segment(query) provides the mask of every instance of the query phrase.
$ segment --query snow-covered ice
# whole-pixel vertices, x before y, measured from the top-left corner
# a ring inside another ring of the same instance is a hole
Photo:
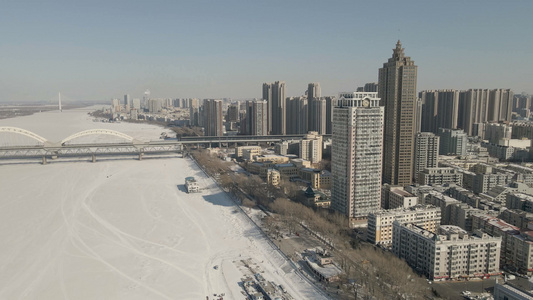
[[[293,271],[285,272],[287,263],[231,200],[191,160],[174,156],[142,159],[109,159],[91,163],[84,159],[76,161],[52,160],[49,164],[0,162],[0,299],[207,299],[213,299],[213,294],[225,293],[225,299],[244,299],[239,283],[246,274],[241,260],[250,259],[260,267],[266,279],[283,285],[295,299],[320,299],[313,287]],[[111,129],[130,135],[139,140],[157,140],[164,129],[152,125],[124,123],[96,123],[87,114],[89,109],[46,112],[12,119],[0,120],[0,126],[12,126],[30,130],[52,141],[58,141],[78,131],[99,128]],[[205,191],[195,194],[186,194],[183,185],[186,176],[194,176]]]

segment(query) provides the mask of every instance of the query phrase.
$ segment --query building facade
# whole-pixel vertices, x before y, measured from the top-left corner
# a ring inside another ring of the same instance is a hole
[[[395,220],[401,223],[411,223],[431,232],[436,232],[439,226],[441,219],[441,213],[440,208],[427,205],[418,205],[406,209],[404,208],[377,211],[369,214],[368,218],[367,241],[377,245],[389,248],[392,247],[393,233],[393,224]]]
[[[351,219],[364,219],[371,212],[380,208],[383,129],[384,108],[379,105],[379,100],[376,93],[353,92],[355,93],[341,93],[333,112],[332,157],[332,208],[347,216]]]
[[[402,224],[396,221],[393,225],[393,245],[392,250],[394,254],[403,259],[414,269],[432,279],[437,280],[455,279],[473,277],[482,277],[499,274],[499,260],[501,248],[501,238],[497,238],[478,232],[470,237],[467,232],[456,226],[440,226],[438,235],[413,224]]]
[[[467,135],[464,131],[459,129],[440,128],[438,133],[440,140],[439,155],[456,155],[463,156],[467,154],[467,147],[468,139]]]
[[[418,184],[418,173],[422,171],[426,168],[433,168],[438,167],[438,155],[440,139],[439,136],[429,132],[419,132],[415,137],[414,165],[413,175]]]
[[[266,100],[268,104],[268,129],[270,134],[275,135],[286,135],[286,113],[285,82],[283,81],[277,81],[273,83],[263,83],[263,100]]]

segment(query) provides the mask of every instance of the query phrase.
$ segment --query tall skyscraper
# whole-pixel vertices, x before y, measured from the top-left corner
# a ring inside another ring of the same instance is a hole
[[[246,101],[246,114],[244,120],[241,125],[243,130],[241,131],[246,135],[267,135],[268,131],[267,124],[267,110],[268,106],[267,101],[262,100],[260,101]]]
[[[393,55],[379,70],[379,78],[378,97],[381,98],[381,105],[385,107],[384,145],[383,168],[383,182],[388,184],[405,186],[411,184],[412,181],[413,163],[414,140],[416,117],[416,101],[417,67],[411,59],[411,58],[405,55],[399,40],[393,50]]]
[[[285,86],[285,81],[277,81],[273,83],[264,83],[262,93],[263,91],[263,100],[266,100],[268,103],[268,122],[269,134],[276,135],[286,135],[286,109]]]
[[[380,208],[382,173],[382,156],[384,107],[379,106],[379,99],[376,93],[355,92],[353,93],[341,93],[336,105],[333,109],[332,158],[332,193],[331,207],[350,218],[350,220],[359,219],[365,219],[369,213]]]
[[[422,171],[426,168],[434,168],[438,167],[439,138],[440,137],[430,132],[422,132],[416,134],[415,141],[414,170],[413,175],[416,181],[418,177],[418,173]]]
[[[208,99],[204,99],[203,110],[204,117],[203,115],[205,134],[207,136],[223,136],[224,132],[223,121],[222,104],[223,104],[222,100]]]

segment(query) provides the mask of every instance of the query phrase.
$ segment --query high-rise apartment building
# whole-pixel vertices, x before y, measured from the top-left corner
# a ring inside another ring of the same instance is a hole
[[[208,99],[204,99],[203,109],[204,131],[206,136],[223,136],[224,132],[223,121],[222,104],[223,104],[222,100]]]
[[[229,122],[238,122],[239,120],[239,105],[237,104],[230,104],[228,107],[226,117],[226,121]]]
[[[246,101],[246,114],[244,119],[241,123],[241,127],[242,131],[245,135],[268,135],[267,118],[267,113],[268,106],[267,101],[261,100],[259,101]]]
[[[190,123],[189,121],[190,126],[199,126],[200,124],[199,100],[195,98],[190,98],[189,101],[189,113]]]
[[[287,116],[286,131],[289,134],[304,134],[308,132],[308,99],[304,95],[299,97],[290,97],[286,99]]]
[[[410,57],[406,56],[399,40],[393,50],[393,55],[379,70],[379,78],[378,97],[381,98],[381,105],[385,107],[384,144],[383,155],[383,182],[395,185],[410,185],[412,181],[413,163],[414,139],[416,119],[416,103],[417,67]]]
[[[129,94],[125,94],[127,95],[124,95],[124,101],[125,109],[126,113],[129,113],[132,108],[132,100]]]
[[[485,89],[468,89],[470,90],[460,92],[459,99],[458,128],[462,128],[470,136],[479,135],[474,125],[491,121],[499,122],[500,121],[511,121],[513,97],[513,92],[509,89],[495,89],[491,90]]]
[[[263,100],[266,100],[268,103],[268,123],[269,133],[273,135],[286,135],[286,109],[285,86],[285,81],[277,81],[273,83],[264,83],[262,93],[263,91]]]
[[[463,130],[457,129],[439,128],[440,143],[439,152],[440,155],[458,155],[463,156],[467,154],[467,145],[468,139],[467,135]]]
[[[320,84],[318,83],[309,83],[308,85],[307,96],[309,100],[313,100],[313,99],[317,98],[317,99],[321,97],[321,91]]]
[[[378,92],[378,84],[377,82],[373,82],[371,83],[366,83],[363,87],[359,87],[357,88],[357,92]]]
[[[326,134],[326,128],[327,104],[325,98],[308,98],[308,125],[307,127],[308,131],[315,131],[321,134]]]
[[[341,93],[336,105],[333,110],[332,157],[332,197],[331,204],[332,208],[346,215],[352,220],[365,219],[368,214],[380,208],[381,190],[381,176],[384,109],[380,104],[376,93],[355,92],[351,93]]]
[[[148,109],[149,113],[157,114],[157,113],[161,112],[163,105],[163,100],[161,99],[149,99],[148,102]]]
[[[457,129],[459,105],[459,90],[427,90],[419,93],[419,97],[421,98],[423,105],[422,109],[421,132],[429,132],[438,133],[438,128],[446,128]]]
[[[438,161],[439,143],[440,137],[430,132],[421,132],[416,135],[415,140],[414,162],[414,166],[413,175],[416,181],[418,173],[422,171],[426,168],[433,168],[438,167]]]
[[[336,97],[332,96],[327,96],[323,98],[326,100],[326,134],[331,134],[332,132],[333,107],[334,107],[336,101]]]

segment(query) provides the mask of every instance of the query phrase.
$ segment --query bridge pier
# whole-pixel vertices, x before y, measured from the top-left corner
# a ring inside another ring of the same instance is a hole
[[[42,156],[42,164],[45,165],[47,164],[47,161],[46,156]]]
[[[140,162],[142,160],[144,153],[140,152],[142,153],[139,153],[139,158],[138,158]]]
[[[92,156],[92,162],[95,163],[96,161],[96,156],[94,153]]]

